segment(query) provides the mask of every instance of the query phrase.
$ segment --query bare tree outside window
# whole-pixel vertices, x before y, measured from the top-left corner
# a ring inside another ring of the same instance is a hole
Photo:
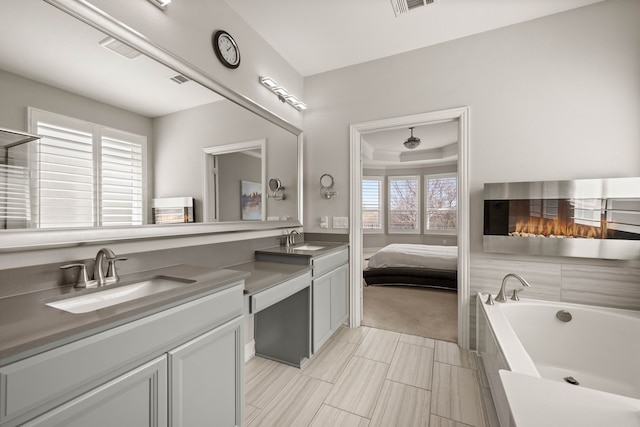
[[[455,231],[457,227],[457,176],[445,176],[433,177],[425,177],[426,197],[425,211],[426,213],[425,229],[432,231]]]
[[[404,232],[419,232],[420,227],[419,202],[419,177],[415,176],[409,177],[389,177],[389,231]]]

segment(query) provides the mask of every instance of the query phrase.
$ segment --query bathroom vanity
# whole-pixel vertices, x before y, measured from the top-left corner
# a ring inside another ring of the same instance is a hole
[[[75,294],[74,288],[52,289],[0,299],[0,317],[3,327],[0,333],[0,423],[2,427],[21,425],[40,426],[58,425],[73,426],[154,425],[202,425],[203,420],[215,419],[219,425],[241,425],[244,405],[243,376],[244,352],[243,341],[243,292],[246,273],[184,265],[137,273],[132,277],[123,278],[123,284],[146,277],[178,277],[185,281],[183,287],[85,313],[74,314],[45,304]],[[83,294],[101,292],[93,289],[79,291]]]
[[[256,251],[256,260],[283,263],[288,263],[309,266],[311,270],[311,307],[312,353],[316,353],[322,346],[338,329],[348,318],[349,312],[349,260],[348,246],[344,244],[321,242],[306,243],[288,247],[282,246]],[[256,329],[256,345],[257,345],[259,337]]]

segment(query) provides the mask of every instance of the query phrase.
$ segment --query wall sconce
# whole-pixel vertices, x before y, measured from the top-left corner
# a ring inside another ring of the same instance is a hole
[[[288,91],[284,88],[279,86],[272,78],[268,77],[259,77],[259,82],[268,89],[272,92],[277,95],[280,101],[284,103],[284,101],[299,111],[303,111],[307,109],[306,104],[299,100],[294,96],[288,93]]]
[[[147,0],[163,11],[167,9],[167,5],[172,1],[170,0]]]
[[[274,200],[281,201],[286,200],[286,196],[284,192],[285,187],[281,185],[281,181],[277,178],[271,178],[268,183],[271,194],[268,194],[268,198],[273,198]],[[282,194],[277,194],[280,193]]]
[[[329,174],[323,174],[320,178],[320,187],[321,185],[320,193],[323,198],[330,199],[334,196],[338,195],[338,191],[333,189],[335,182],[334,178]]]

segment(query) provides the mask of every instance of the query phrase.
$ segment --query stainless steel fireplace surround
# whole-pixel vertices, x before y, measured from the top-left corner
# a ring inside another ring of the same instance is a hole
[[[611,259],[640,259],[640,178],[614,178],[610,179],[591,179],[567,181],[520,182],[512,183],[488,183],[484,185],[484,225],[483,248],[484,252],[492,252]]]

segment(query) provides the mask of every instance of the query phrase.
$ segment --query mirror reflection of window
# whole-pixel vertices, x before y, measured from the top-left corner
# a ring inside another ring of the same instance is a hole
[[[32,170],[31,188],[33,208],[32,228],[45,228],[107,226],[142,225],[145,217],[146,193],[144,182],[146,158],[146,137],[41,110],[29,109],[29,123],[31,132],[41,135],[41,139],[33,142],[29,154],[29,163]]]

